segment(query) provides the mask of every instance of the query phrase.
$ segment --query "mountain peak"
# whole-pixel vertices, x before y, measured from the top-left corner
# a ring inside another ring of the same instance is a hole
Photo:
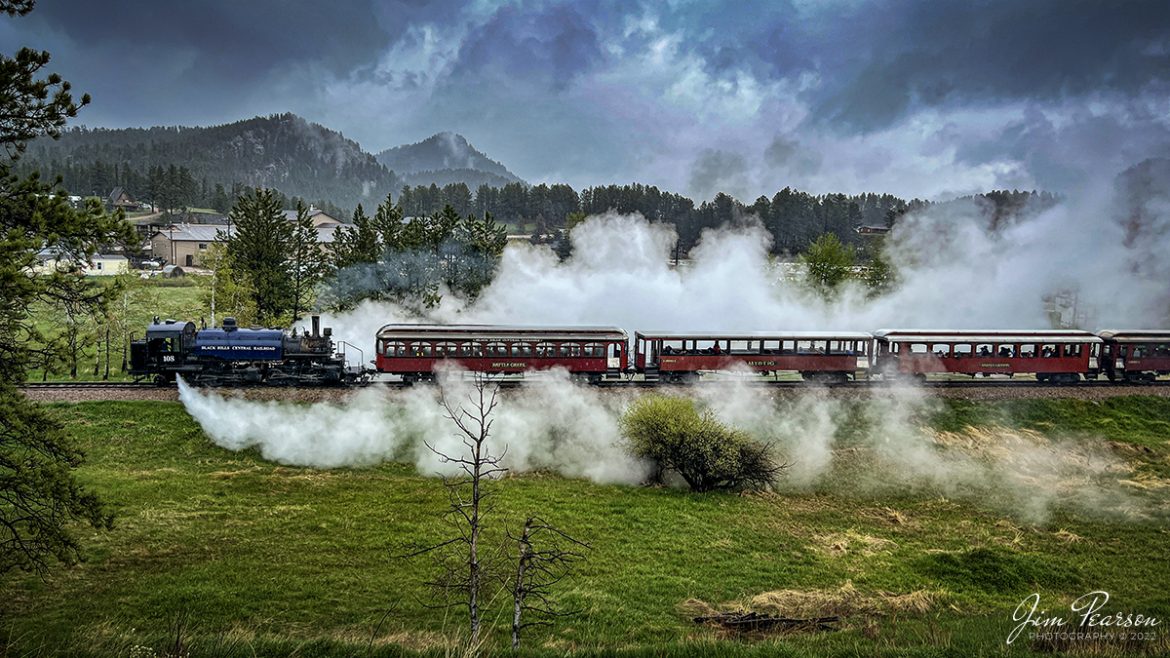
[[[411,179],[448,178],[468,178],[469,187],[476,187],[472,183],[483,179],[495,185],[510,182],[524,182],[503,165],[478,150],[461,134],[443,130],[419,142],[388,149],[376,155],[378,161],[397,174]]]

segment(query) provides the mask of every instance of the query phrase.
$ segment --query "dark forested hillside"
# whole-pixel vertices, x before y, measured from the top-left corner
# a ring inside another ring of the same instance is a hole
[[[882,194],[814,194],[786,188],[748,204],[722,193],[699,203],[681,195],[643,184],[595,186],[578,191],[565,184],[526,185],[499,162],[493,161],[456,133],[442,132],[418,143],[390,149],[375,157],[338,133],[288,113],[206,128],[76,129],[65,133],[59,141],[36,140],[18,165],[18,173],[38,171],[46,178],[62,177],[64,188],[72,194],[104,196],[119,186],[136,198],[166,209],[207,206],[225,212],[246,187],[274,187],[291,205],[295,196],[344,217],[359,204],[371,209],[391,194],[406,216],[432,215],[449,205],[460,214],[491,215],[540,241],[564,232],[574,218],[611,211],[640,214],[649,219],[674,225],[679,235],[679,252],[685,253],[698,242],[704,229],[759,221],[772,235],[772,252],[780,255],[801,253],[822,234],[833,233],[845,244],[861,245],[866,239],[855,231],[858,226],[891,226],[903,214],[929,205],[945,213],[949,204],[984,204],[993,228],[1054,204],[1055,196],[1037,192],[1000,191],[934,204]],[[1129,178],[1145,180],[1139,173],[1159,168],[1151,164]]]
[[[288,196],[327,200],[348,208],[360,203],[371,204],[400,189],[404,181],[343,135],[289,113],[210,127],[159,127],[139,129],[74,129],[63,134],[60,140],[39,139],[30,145],[21,167],[39,170],[44,176],[62,176],[65,189],[74,194],[106,196],[116,186],[124,187],[137,199],[152,199],[156,191],[150,189],[150,170],[175,165],[186,169],[198,186],[213,189],[217,184],[228,190],[241,186],[272,187]]]
[[[503,165],[474,148],[462,135],[449,132],[440,132],[418,143],[400,146],[385,150],[377,155],[377,160],[406,179],[411,186],[427,186],[434,184],[440,187],[454,183],[464,183],[472,190],[484,184],[499,188],[508,183],[523,182]]]
[[[494,173],[465,168],[451,169],[432,170],[400,174],[407,184],[413,186],[425,186],[436,185],[440,187],[452,184],[463,184],[473,189],[483,185],[494,187],[501,187],[515,182],[516,178],[503,176]]]

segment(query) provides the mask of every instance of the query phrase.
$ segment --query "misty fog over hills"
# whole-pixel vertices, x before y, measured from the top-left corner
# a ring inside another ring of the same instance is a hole
[[[230,192],[234,185],[276,188],[287,196],[327,201],[345,208],[375,204],[389,193],[397,194],[404,185],[445,185],[463,182],[473,190],[481,184],[496,186],[522,181],[501,164],[471,146],[462,135],[442,132],[421,142],[390,149],[376,157],[339,132],[288,113],[205,127],[172,126],[128,129],[78,128],[66,131],[59,140],[41,138],[31,143],[20,165],[25,169],[35,169],[48,178],[61,176],[64,188],[72,194],[106,196],[115,186],[130,189],[135,196],[147,196],[151,168],[175,166],[186,168],[196,184],[219,185]]]
[[[387,149],[377,154],[377,160],[393,171],[404,177],[410,185],[428,185],[434,183],[440,186],[464,181],[472,190],[482,184],[498,187],[514,182],[524,182],[499,162],[493,160],[472,146],[463,135],[450,132],[440,132],[420,142]]]

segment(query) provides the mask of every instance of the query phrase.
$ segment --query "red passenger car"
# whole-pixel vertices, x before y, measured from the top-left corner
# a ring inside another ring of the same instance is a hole
[[[543,327],[523,326],[391,324],[381,328],[377,334],[376,368],[380,372],[402,376],[405,381],[432,380],[435,367],[443,361],[454,363],[469,371],[496,374],[505,374],[562,367],[575,376],[595,382],[605,377],[620,377],[627,365],[627,335],[622,329],[607,327]]]
[[[882,330],[874,333],[876,370],[887,377],[910,376],[923,379],[930,373],[953,373],[970,375],[1015,374],[1035,374],[1037,381],[1074,382],[1084,377],[1095,378],[1098,371],[1098,361],[1102,340],[1089,332],[1072,330],[1006,331]]]
[[[805,380],[831,381],[846,381],[856,376],[857,371],[867,369],[871,334],[856,332],[682,333],[666,332],[635,332],[635,369],[650,379],[676,383],[697,380],[701,371],[746,370],[768,375],[783,372],[799,372]]]
[[[1151,381],[1160,375],[1170,374],[1170,330],[1107,330],[1097,333],[1104,340],[1102,363],[1102,369],[1111,381]]]

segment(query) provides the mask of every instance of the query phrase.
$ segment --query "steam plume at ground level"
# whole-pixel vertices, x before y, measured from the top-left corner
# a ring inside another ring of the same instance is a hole
[[[1090,515],[1109,514],[1114,518],[1138,518],[1165,511],[1150,509],[1149,499],[1130,494],[1134,468],[1113,454],[1102,441],[1056,440],[1036,433],[1001,427],[968,428],[951,432],[933,431],[926,424],[937,403],[915,388],[881,390],[869,399],[846,402],[816,391],[777,401],[765,388],[735,387],[696,387],[692,392],[723,421],[746,430],[773,446],[778,458],[791,466],[775,485],[781,491],[837,491],[866,496],[880,494],[941,496],[969,500],[1027,521],[1043,523],[1055,509]],[[180,401],[215,443],[230,450],[256,449],[268,461],[320,468],[373,465],[387,460],[413,463],[422,475],[454,473],[454,468],[423,443],[454,457],[466,450],[439,402],[440,391],[455,402],[466,400],[471,385],[457,374],[442,375],[440,387],[417,387],[400,393],[366,389],[339,403],[304,404],[252,401],[196,390],[180,383]],[[503,392],[495,416],[490,447],[514,473],[544,469],[601,483],[638,484],[645,479],[650,467],[627,454],[618,426],[620,415],[636,393],[619,393],[572,384],[564,373],[550,373],[538,384]]]

